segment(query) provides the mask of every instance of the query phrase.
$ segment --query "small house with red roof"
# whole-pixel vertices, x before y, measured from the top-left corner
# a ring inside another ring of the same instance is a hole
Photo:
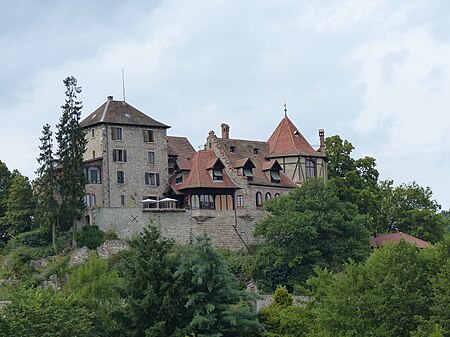
[[[419,248],[426,248],[432,245],[428,242],[412,236],[408,234],[401,232],[394,232],[396,233],[391,233],[372,236],[370,239],[370,243],[372,248],[378,248],[383,246],[387,244],[398,243],[403,240],[414,245]]]

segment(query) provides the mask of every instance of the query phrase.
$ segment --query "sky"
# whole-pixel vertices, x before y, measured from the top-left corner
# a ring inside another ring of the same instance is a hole
[[[326,136],[338,135],[354,144],[354,157],[372,156],[376,158],[381,179],[393,179],[396,186],[416,181],[419,185],[431,187],[435,199],[446,209],[450,208],[450,84],[450,1],[442,0],[375,1],[241,0],[51,1],[1,1],[0,8],[0,145],[0,160],[33,180],[37,166],[38,147],[43,125],[49,122],[54,132],[64,101],[63,78],[74,75],[83,90],[79,97],[83,102],[83,119],[104,102],[109,95],[122,100],[122,68],[125,75],[125,101],[159,121],[172,126],[168,131],[169,135],[186,136],[196,149],[202,148],[209,131],[220,133],[220,123],[230,124],[230,138],[267,140],[284,115],[283,105],[286,101],[289,117],[314,147],[319,144],[317,129],[324,128]]]

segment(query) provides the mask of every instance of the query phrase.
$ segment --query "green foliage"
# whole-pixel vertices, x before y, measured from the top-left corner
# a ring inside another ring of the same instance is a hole
[[[265,243],[258,252],[258,267],[256,272],[259,282],[273,289],[278,285],[287,285],[291,287],[299,283],[303,283],[312,273],[315,266],[328,267],[339,269],[342,264],[350,258],[360,262],[369,255],[369,233],[365,227],[365,219],[358,214],[357,207],[347,202],[343,202],[337,197],[335,190],[318,179],[310,179],[300,188],[292,191],[289,195],[276,199],[271,200],[266,207],[271,215],[256,225],[256,235],[264,235]]]
[[[179,336],[187,320],[185,313],[186,294],[183,286],[174,276],[178,261],[178,255],[173,253],[174,241],[160,239],[159,233],[155,227],[147,226],[140,237],[131,241],[132,252],[124,253],[120,271],[123,281],[123,286],[121,294],[126,304],[124,312],[119,319],[125,330],[129,332],[130,336],[143,337],[158,336],[162,337],[171,336]]]
[[[81,93],[81,87],[77,86],[77,80],[73,77],[68,77],[63,81],[66,88],[66,98],[65,103],[62,107],[62,115],[57,126],[57,131],[56,138],[58,145],[57,156],[59,163],[62,167],[63,173],[58,180],[58,187],[61,198],[60,215],[63,230],[70,228],[73,224],[74,220],[79,220],[85,207],[84,197],[85,177],[83,165],[83,155],[85,151],[86,141],[84,132],[80,126],[82,103],[77,100],[77,94]],[[74,237],[76,232],[74,231]]]
[[[4,265],[1,271],[1,276],[8,278],[14,278],[24,280],[28,279],[36,270],[30,263],[31,260],[37,260],[44,257],[48,256],[50,252],[49,248],[41,247],[36,247],[20,246],[11,250],[8,249],[9,253],[4,259]]]
[[[273,302],[267,307],[261,309],[258,314],[259,319],[267,331],[264,335],[266,337],[300,337],[307,336],[308,329],[308,324],[311,318],[305,308],[296,306],[293,305],[293,300],[292,296],[285,287],[278,287],[274,294]]]
[[[32,231],[20,233],[8,242],[7,249],[12,249],[20,246],[39,247],[47,247],[50,242],[50,234],[48,229],[39,228]]]
[[[78,242],[77,242],[80,247],[85,246],[92,250],[98,247],[104,242],[106,237],[105,233],[101,231],[97,225],[88,225],[82,227],[77,236]]]
[[[68,336],[77,337],[95,337],[104,336],[102,326],[98,324],[98,320],[95,312],[89,310],[72,297],[65,297],[62,293],[53,291],[49,289],[25,289],[17,292],[13,301],[2,310],[2,315],[0,315],[0,337],[64,337]]]
[[[31,230],[33,227],[33,217],[35,208],[35,204],[30,183],[29,182],[28,178],[15,171],[12,180],[8,196],[5,203],[6,207],[6,211],[2,221],[4,228],[11,234],[16,235],[23,232]]]
[[[334,276],[331,283],[328,277],[324,283],[326,287],[319,303],[314,306],[314,311],[316,318],[314,329],[317,336],[408,336],[418,328],[418,317],[429,318],[431,302],[429,295],[431,288],[427,273],[429,260],[413,246],[403,241],[395,245],[389,245],[374,252],[368,260],[362,264],[351,263],[346,265],[343,272]]]
[[[11,185],[12,179],[12,175],[5,163],[3,163],[0,159],[0,220],[3,217],[6,211],[7,206],[6,205],[6,200],[9,194],[9,190]],[[1,221],[0,221],[0,225],[1,225]]]
[[[123,332],[118,322],[114,319],[115,313],[118,313],[123,305],[120,299],[118,290],[121,284],[121,279],[118,275],[117,270],[106,260],[99,259],[95,254],[90,260],[82,264],[70,272],[67,285],[64,291],[69,297],[70,295],[92,311],[97,313],[99,319],[106,332],[104,336],[122,336]]]
[[[378,181],[379,174],[376,168],[376,160],[371,157],[366,157],[355,160],[351,157],[351,153],[354,148],[352,144],[336,135],[326,139],[327,155],[330,160],[328,165],[329,181],[342,201],[349,202],[357,206],[359,213],[365,215],[368,220],[366,225],[369,230],[383,233],[398,230],[431,242],[436,242],[442,239],[445,227],[449,224],[439,212],[440,208],[436,201],[432,199],[432,190],[428,187],[424,188],[416,184],[415,182],[394,187],[392,181]]]
[[[182,280],[187,293],[187,301],[185,305],[191,316],[187,324],[187,330],[199,336],[245,336],[249,334],[256,334],[260,328],[255,315],[251,311],[248,303],[249,297],[248,293],[236,289],[236,280],[229,270],[224,259],[211,245],[208,238],[204,236],[198,238],[198,242],[187,249],[182,256],[181,263],[176,274],[178,278]]]
[[[52,242],[54,251],[56,252],[56,228],[59,205],[55,197],[57,190],[56,162],[53,156],[53,144],[52,133],[50,129],[50,125],[46,124],[43,128],[43,134],[40,139],[41,143],[40,150],[40,154],[37,160],[39,165],[40,165],[36,172],[37,176],[34,190],[37,201],[36,221],[38,226],[43,228],[50,229],[51,227],[52,235]]]
[[[243,251],[236,251],[221,249],[219,251],[226,261],[226,262],[231,273],[240,281],[241,287],[243,287],[249,282],[253,279],[254,272],[257,266],[256,263],[256,255]]]

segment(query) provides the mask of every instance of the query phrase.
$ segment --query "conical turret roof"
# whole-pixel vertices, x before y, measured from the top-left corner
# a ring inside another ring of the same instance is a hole
[[[325,157],[325,155],[313,149],[312,147],[289,118],[286,115],[279,124],[268,140],[269,146],[269,157],[276,157],[291,156],[302,155],[318,157]]]

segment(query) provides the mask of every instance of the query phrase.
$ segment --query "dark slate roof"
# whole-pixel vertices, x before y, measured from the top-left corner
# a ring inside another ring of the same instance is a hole
[[[169,128],[171,127],[157,121],[143,113],[126,102],[113,100],[112,97],[108,97],[108,100],[87,117],[79,125],[84,128],[100,124],[130,125],[158,128]]]
[[[415,245],[419,248],[425,248],[430,246],[430,243],[426,241],[417,238],[402,232],[384,234],[373,237],[370,238],[371,247],[376,248],[381,247],[388,243],[397,243],[403,240],[410,243]]]
[[[270,145],[270,157],[296,156],[298,155],[318,157],[325,157],[325,155],[313,149],[312,147],[287,116],[285,116],[270,137],[268,141]]]
[[[189,141],[186,137],[171,136],[167,136],[167,150],[169,156],[177,156],[177,160],[183,160],[192,159],[196,151]]]

